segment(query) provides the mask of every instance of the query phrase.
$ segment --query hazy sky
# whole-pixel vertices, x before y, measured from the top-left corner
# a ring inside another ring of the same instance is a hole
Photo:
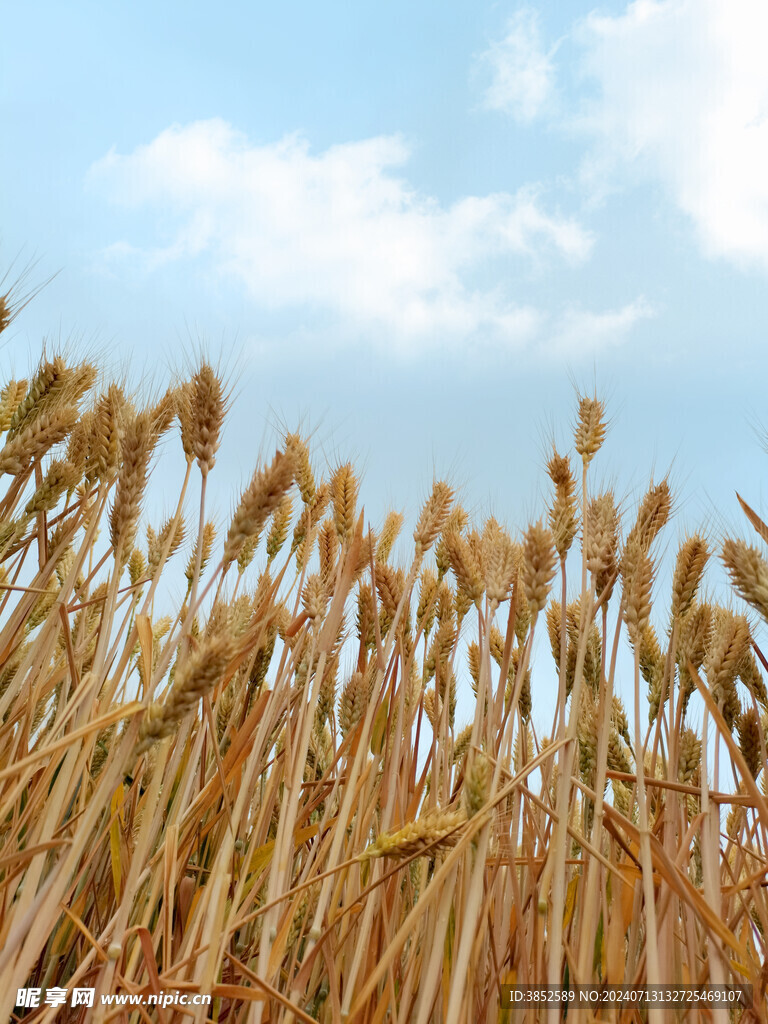
[[[26,370],[43,337],[80,339],[135,376],[162,378],[203,341],[209,354],[222,352],[236,391],[222,458],[223,507],[279,425],[305,424],[328,459],[354,458],[365,470],[364,498],[375,523],[391,504],[412,514],[437,472],[462,486],[465,504],[516,524],[539,508],[547,437],[570,438],[574,384],[605,394],[614,425],[597,472],[631,494],[671,466],[680,498],[680,529],[719,512],[737,522],[735,486],[760,508],[767,461],[753,427],[765,418],[768,245],[768,7],[760,0],[643,0],[592,6],[572,0],[536,7],[474,0],[310,3],[27,2],[4,9],[1,56],[3,145],[0,238],[3,265],[38,259],[32,281],[59,274],[7,333],[0,364]]]

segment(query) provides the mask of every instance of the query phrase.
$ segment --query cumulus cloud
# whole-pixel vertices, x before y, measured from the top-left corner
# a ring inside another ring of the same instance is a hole
[[[484,103],[487,108],[507,112],[521,122],[530,122],[542,113],[551,102],[555,91],[555,65],[553,60],[554,48],[545,51],[542,43],[537,12],[529,8],[520,10],[508,20],[505,37],[492,43],[479,59],[479,69],[490,77],[490,82],[484,92]]]
[[[617,16],[590,15],[580,26],[575,37],[582,46],[585,70],[598,85],[598,96],[588,104],[578,123],[599,141],[590,161],[591,168],[618,168],[659,181],[676,204],[692,220],[705,253],[768,269],[768,63],[765,56],[765,40],[768,35],[768,6],[760,0],[636,0]]]
[[[575,130],[590,141],[582,165],[582,179],[593,195],[640,179],[656,182],[692,223],[703,252],[710,257],[724,257],[739,265],[768,269],[768,68],[764,42],[768,34],[768,5],[759,0],[634,0],[615,16],[592,12],[569,32],[569,49],[577,73],[588,94],[568,112],[558,109],[555,122],[571,136]],[[492,44],[481,59],[492,76],[484,98],[487,106],[510,113],[517,121],[529,121],[543,113],[554,114],[555,50],[542,40],[536,13],[527,7],[511,18],[505,36]]]
[[[409,148],[400,136],[384,136],[332,146],[315,154],[302,136],[289,135],[274,143],[254,144],[222,120],[210,120],[169,128],[125,156],[112,151],[92,166],[89,178],[117,202],[158,212],[170,234],[166,245],[118,239],[106,252],[114,259],[139,261],[149,270],[179,259],[204,258],[223,275],[241,282],[259,306],[276,310],[304,304],[330,312],[347,326],[360,326],[410,350],[428,342],[486,336],[497,343],[522,344],[535,340],[547,316],[510,296],[507,284],[511,259],[579,264],[589,257],[594,239],[576,219],[546,209],[536,188],[462,198],[447,206],[414,190],[400,173],[409,158]]]

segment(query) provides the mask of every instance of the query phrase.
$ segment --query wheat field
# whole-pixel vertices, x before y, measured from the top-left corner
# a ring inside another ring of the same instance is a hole
[[[669,593],[654,585],[661,536],[668,545],[674,498],[667,478],[652,484],[635,507],[592,484],[606,430],[605,408],[595,395],[578,397],[571,452],[552,451],[546,465],[550,498],[538,521],[509,530],[494,518],[473,523],[446,481],[436,481],[408,535],[402,515],[360,509],[358,476],[350,463],[321,468],[306,438],[290,432],[252,476],[223,527],[208,516],[228,395],[220,374],[206,362],[151,401],[104,377],[96,366],[47,351],[26,379],[3,382],[0,407],[0,1017],[39,1021],[400,1022],[558,1021],[559,1007],[508,1009],[501,992],[509,984],[752,985],[747,1007],[571,1009],[568,1021],[765,1020],[768,825],[765,660],[757,641],[768,612],[768,526],[744,504],[746,541],[691,532],[678,547]],[[150,474],[161,443],[186,473],[173,513],[151,524],[142,511]],[[19,989],[94,988],[94,1006],[17,1006]],[[103,994],[210,994],[208,1005],[114,1007]],[[720,560],[731,578],[733,592],[720,603],[706,597],[707,564]],[[618,695],[623,651],[629,651],[628,707]],[[544,726],[535,711],[546,688],[555,714]],[[19,310],[8,295],[0,308],[2,330]]]

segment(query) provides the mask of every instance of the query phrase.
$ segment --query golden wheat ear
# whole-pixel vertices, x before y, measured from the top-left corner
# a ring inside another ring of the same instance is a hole
[[[549,592],[556,571],[556,553],[554,539],[551,532],[539,522],[529,526],[525,536],[523,551],[523,582],[526,599],[532,615],[536,616],[546,605]]]
[[[742,541],[728,538],[723,542],[722,559],[728,572],[734,587],[742,598],[760,613],[764,620],[768,622],[768,564],[758,550]]]
[[[574,437],[574,445],[585,466],[589,464],[602,445],[606,434],[605,411],[604,403],[596,398],[581,396],[579,400],[577,422]]]
[[[251,482],[244,492],[230,524],[224,547],[224,566],[226,567],[236,560],[248,541],[260,532],[272,513],[277,508],[294,481],[294,464],[292,459],[283,452],[277,451],[271,465],[255,472]]]
[[[443,851],[454,846],[460,837],[458,831],[467,819],[463,811],[436,809],[395,831],[381,834],[360,856],[361,860],[385,857],[396,860],[404,860],[416,855]]]
[[[162,703],[153,702],[146,710],[139,734],[139,743],[136,750],[137,756],[147,750],[155,743],[171,735],[185,716],[196,707],[200,699],[210,693],[224,677],[227,669],[235,654],[236,640],[226,631],[205,638],[198,649],[189,654],[176,668],[173,683]]]
[[[334,522],[337,534],[341,543],[350,541],[354,531],[358,484],[353,468],[350,463],[345,463],[336,470],[331,478],[330,491]]]
[[[0,473],[18,476],[28,473],[33,465],[45,456],[51,448],[66,438],[77,422],[77,409],[73,406],[65,406],[50,413],[43,413],[17,434],[0,449]]]

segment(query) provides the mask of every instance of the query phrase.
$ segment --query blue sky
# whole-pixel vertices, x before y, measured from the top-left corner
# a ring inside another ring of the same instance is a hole
[[[671,0],[526,6],[476,2],[259,4],[30,2],[6,10],[1,54],[3,146],[1,242],[4,265],[38,259],[32,280],[58,274],[14,325],[0,361],[21,371],[37,356],[41,337],[79,339],[134,376],[164,378],[201,342],[230,368],[236,396],[221,462],[222,508],[280,425],[305,424],[328,459],[353,458],[365,468],[364,498],[374,523],[393,505],[413,514],[435,473],[452,477],[468,506],[518,524],[539,510],[546,442],[551,432],[567,444],[574,405],[573,384],[605,394],[614,423],[598,473],[631,494],[671,466],[680,497],[679,530],[719,514],[738,523],[734,487],[760,508],[765,457],[753,427],[763,417],[768,307],[768,74],[761,45],[768,29],[768,11],[759,0]]]

